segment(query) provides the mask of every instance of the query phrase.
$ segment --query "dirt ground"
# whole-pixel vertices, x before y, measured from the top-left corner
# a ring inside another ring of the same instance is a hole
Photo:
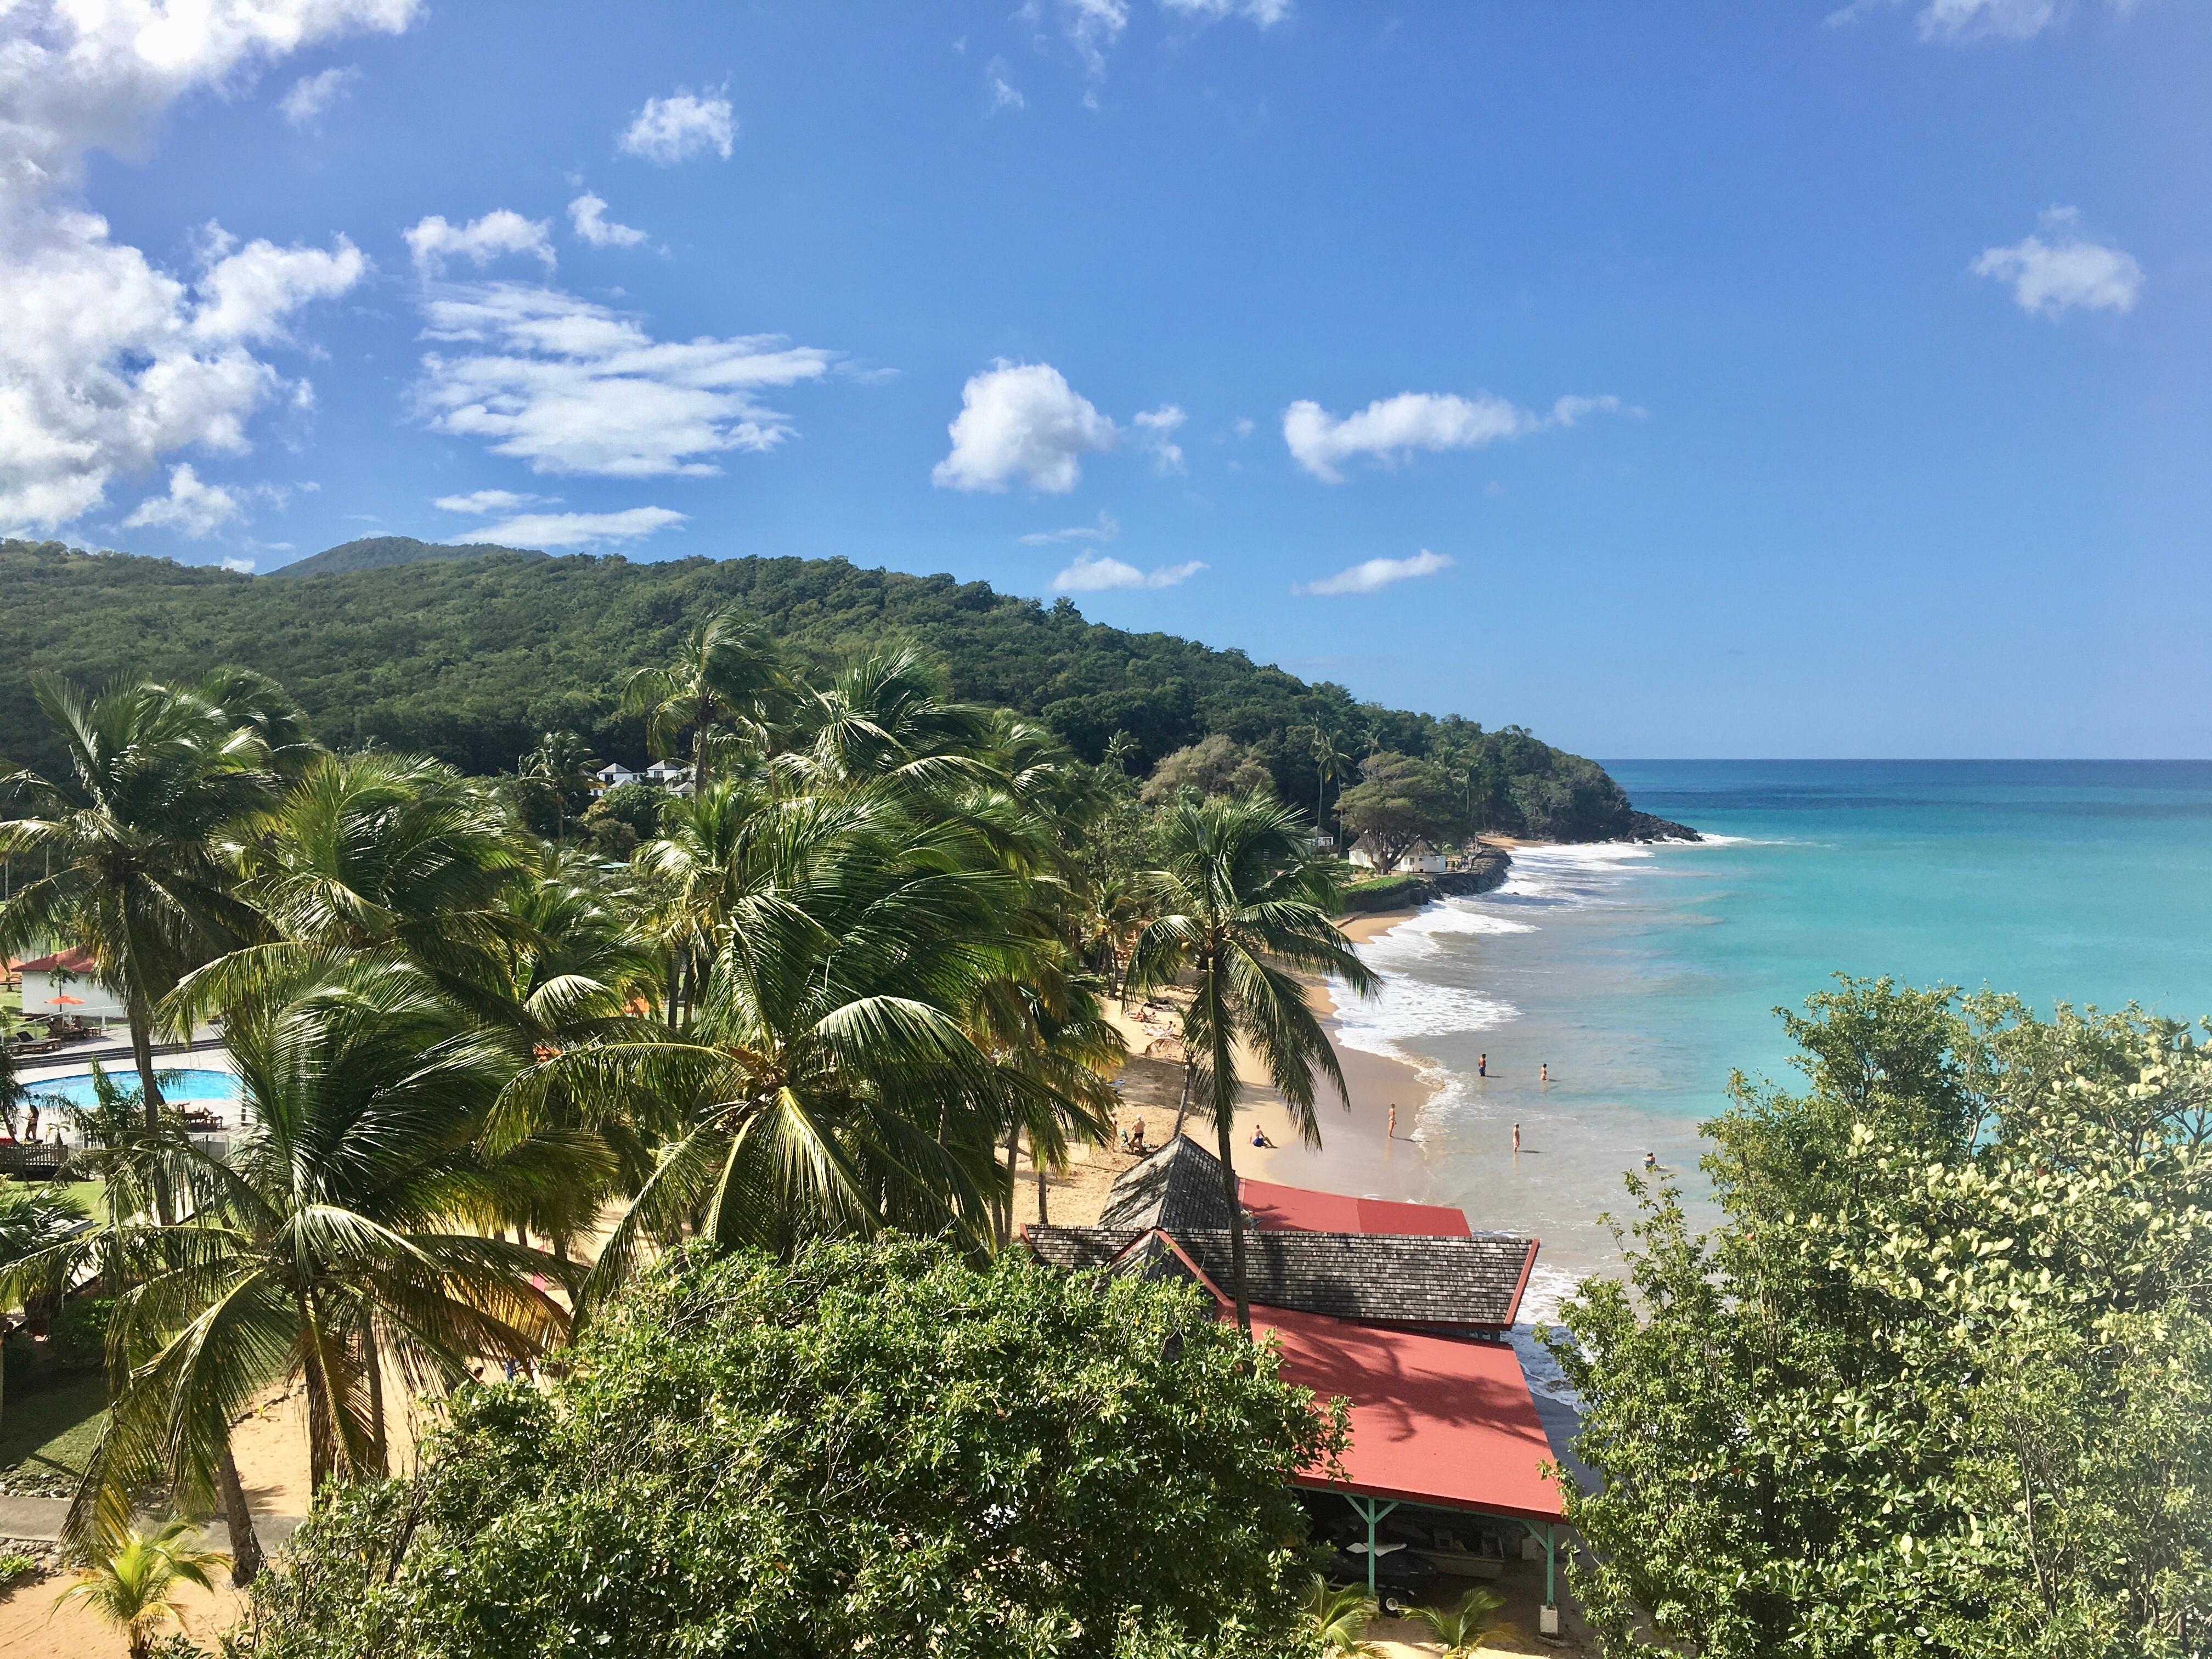
[[[54,1600],[75,1581],[66,1573],[0,1593],[0,1654],[9,1659],[118,1659],[128,1652],[125,1638],[78,1603],[58,1609]],[[202,1646],[212,1649],[217,1632],[237,1622],[244,1612],[245,1600],[226,1586],[213,1593],[184,1586],[176,1598],[185,1616],[185,1632]]]

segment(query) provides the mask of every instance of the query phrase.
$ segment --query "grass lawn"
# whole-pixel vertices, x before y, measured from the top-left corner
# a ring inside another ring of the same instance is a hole
[[[0,1469],[10,1468],[33,1457],[39,1461],[33,1466],[50,1473],[80,1474],[100,1431],[106,1400],[105,1377],[95,1372],[65,1380],[54,1386],[21,1392],[9,1389],[0,1414]]]

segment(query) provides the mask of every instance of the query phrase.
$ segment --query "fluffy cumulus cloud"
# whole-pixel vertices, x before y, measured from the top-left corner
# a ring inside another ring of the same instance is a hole
[[[427,276],[443,276],[450,261],[465,260],[479,270],[499,258],[520,254],[536,258],[549,269],[556,262],[547,220],[532,221],[513,210],[502,209],[489,212],[473,221],[455,226],[441,216],[429,216],[402,233],[418,272]]]
[[[788,419],[760,401],[765,391],[820,379],[836,355],[764,336],[656,340],[636,319],[550,287],[501,283],[431,289],[423,297],[427,337],[439,347],[425,356],[413,395],[417,410],[436,430],[484,442],[494,453],[527,461],[536,472],[631,477],[718,473],[717,456],[726,452],[770,450],[793,433]]]
[[[1985,40],[2021,41],[2032,39],[2063,21],[2070,9],[2067,0],[1856,0],[1827,16],[1830,25],[1849,24],[1876,12],[1915,4],[1914,24],[1918,36],[1924,41],[1960,44]],[[2135,0],[2104,0],[2112,12],[2123,15],[2134,9]]]
[[[1156,471],[1163,474],[1179,474],[1186,471],[1182,449],[1173,440],[1173,434],[1186,423],[1187,415],[1178,405],[1166,404],[1155,410],[1139,412],[1132,417],[1132,427],[1137,445],[1151,455]]]
[[[1270,27],[1289,17],[1293,9],[1292,0],[1160,0],[1162,9],[1170,14],[1204,22],[1218,21],[1233,16],[1244,18],[1262,28]]]
[[[235,243],[211,230],[185,273],[160,270],[138,249],[112,241],[106,222],[68,201],[91,149],[135,155],[167,110],[194,89],[236,88],[295,50],[353,32],[403,30],[418,12],[417,0],[201,0],[191,6],[147,0],[14,0],[0,11],[0,313],[9,320],[0,333],[0,528],[56,527],[100,505],[117,475],[147,475],[160,459],[187,447],[234,453],[247,448],[251,417],[270,403],[312,404],[307,383],[282,376],[258,349],[286,343],[300,308],[350,287],[368,267],[343,238],[326,249]]]
[[[963,387],[962,411],[949,426],[952,450],[933,471],[933,482],[939,487],[971,490],[1002,491],[1017,480],[1045,493],[1066,493],[1080,480],[1080,457],[1111,449],[1118,435],[1115,423],[1071,387],[1060,372],[1048,364],[1018,364],[1001,359],[990,369],[970,378]]]
[[[1097,592],[1125,589],[1156,589],[1176,586],[1207,567],[1203,562],[1194,561],[1144,570],[1116,558],[1086,552],[1079,554],[1073,562],[1054,577],[1052,586],[1054,592]]]
[[[2131,254],[2091,239],[2081,228],[2077,210],[2055,207],[2043,214],[2039,232],[2014,245],[1988,248],[1972,264],[1972,273],[2010,283],[2017,303],[2026,312],[2055,319],[2071,309],[2103,309],[2125,313],[2135,307],[2145,279],[2140,264]]]
[[[295,81],[277,105],[281,114],[293,126],[304,130],[314,128],[329,110],[348,95],[362,76],[360,70],[354,67],[333,67]]]
[[[617,140],[621,152],[663,166],[673,165],[712,152],[726,161],[732,156],[737,128],[732,105],[725,96],[700,96],[688,91],[680,91],[667,97],[650,97]]]
[[[606,218],[607,202],[589,191],[569,202],[568,211],[574,232],[580,240],[595,247],[632,246],[646,240],[646,232]]]
[[[1379,557],[1363,562],[1325,579],[1294,586],[1293,592],[1315,595],[1368,594],[1401,580],[1434,574],[1451,568],[1455,562],[1450,556],[1423,550],[1409,558]]]
[[[239,574],[252,574],[256,568],[256,561],[251,557],[240,556],[225,556],[220,561],[221,567],[224,571]]]
[[[1450,394],[1404,392],[1339,419],[1310,399],[1290,404],[1283,418],[1284,438],[1296,461],[1314,477],[1332,483],[1343,482],[1342,463],[1364,456],[1382,465],[1395,465],[1417,450],[1437,451],[1473,448],[1550,428],[1568,427],[1594,413],[1620,411],[1619,398],[1568,396],[1557,400],[1549,414],[1539,414],[1486,392],[1470,398]]]
[[[642,507],[607,513],[522,514],[486,526],[476,533],[494,543],[541,550],[578,547],[610,543],[634,542],[685,520],[684,514],[658,507]]]
[[[189,538],[204,539],[245,514],[245,505],[237,494],[223,487],[202,481],[192,465],[185,462],[171,468],[167,493],[143,500],[124,521],[126,527],[151,526],[167,529]]]
[[[88,214],[19,219],[29,234],[0,251],[0,527],[54,527],[100,506],[116,475],[144,475],[163,457],[189,447],[236,455],[250,449],[249,421],[271,402],[312,406],[308,383],[284,376],[258,351],[290,343],[290,326],[301,308],[351,289],[368,268],[362,255],[342,237],[329,249],[281,247],[260,240],[240,246],[212,228],[202,239],[197,270],[184,277],[156,269],[138,249],[111,241],[105,221]]]

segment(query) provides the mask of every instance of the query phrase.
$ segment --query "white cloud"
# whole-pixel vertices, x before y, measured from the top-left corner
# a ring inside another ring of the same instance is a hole
[[[574,513],[521,514],[484,526],[475,532],[490,542],[540,549],[577,547],[610,541],[634,541],[685,520],[684,514],[657,507],[642,507],[602,514]]]
[[[226,556],[220,562],[222,569],[234,574],[250,574],[255,570],[256,562],[253,558],[236,556]]]
[[[664,166],[673,165],[712,150],[726,160],[732,156],[736,130],[732,104],[723,97],[702,97],[681,90],[669,97],[650,97],[618,140],[618,148],[624,153]]]
[[[1212,22],[1239,15],[1266,29],[1285,20],[1293,10],[1293,0],[1160,0],[1163,9],[1198,21]]]
[[[1231,422],[1231,430],[1238,440],[1249,439],[1256,429],[1256,422],[1249,417],[1239,416]]]
[[[1369,594],[1401,580],[1433,574],[1453,567],[1455,561],[1449,556],[1423,550],[1413,557],[1395,559],[1380,557],[1363,562],[1322,580],[1293,586],[1292,592],[1314,595]]]
[[[1024,108],[1026,101],[1023,94],[1007,78],[1007,67],[1003,58],[994,58],[986,70],[989,88],[989,103],[988,113],[996,113],[1003,110]]]
[[[519,507],[557,499],[495,489],[484,489],[465,494],[443,496],[435,499],[434,505],[447,512],[472,515],[513,512]]]
[[[2063,21],[2070,9],[2068,0],[1925,0],[1914,17],[1917,33],[1923,41],[1960,44],[1983,40],[2027,40]],[[1854,0],[1852,3],[1830,14],[1826,21],[1833,27],[1850,23],[1880,10],[1896,9],[1910,0]],[[2134,9],[2135,0],[2106,0],[2111,10],[2122,15]]]
[[[1365,409],[1340,420],[1311,400],[1298,400],[1286,409],[1282,423],[1285,442],[1300,465],[1323,482],[1342,483],[1341,463],[1357,455],[1370,456],[1380,465],[1394,465],[1415,450],[1439,451],[1486,447],[1493,441],[1520,437],[1553,427],[1570,427],[1589,413],[1621,411],[1618,398],[1569,396],[1558,399],[1549,415],[1540,415],[1483,392],[1470,398],[1456,395],[1407,392],[1372,403]]]
[[[1094,526],[1076,526],[1046,532],[1030,532],[1017,538],[1023,545],[1042,546],[1086,541],[1105,544],[1117,539],[1121,532],[1121,525],[1110,514],[1102,510]]]
[[[428,216],[403,233],[418,272],[428,278],[443,275],[447,259],[465,258],[479,270],[494,259],[509,254],[530,254],[550,269],[556,263],[547,220],[532,221],[512,210],[501,208],[458,227],[440,216]]]
[[[969,378],[963,390],[963,411],[949,426],[952,451],[932,470],[933,483],[940,487],[1001,491],[1015,478],[1046,493],[1066,493],[1080,480],[1080,456],[1112,448],[1118,434],[1113,422],[1072,389],[1059,371],[1047,364],[1016,364],[1000,358],[991,369]]]
[[[2124,313],[2133,309],[2145,280],[2140,264],[2126,252],[2088,239],[2080,229],[2077,210],[2055,207],[2041,215],[2039,229],[2051,237],[2032,234],[2015,245],[1987,248],[1969,268],[1975,274],[2012,283],[2015,301],[2023,310],[2055,319],[2072,308],[2111,310]]]
[[[550,287],[493,283],[434,289],[425,298],[426,337],[468,349],[426,354],[413,396],[418,411],[440,432],[484,441],[494,453],[529,461],[534,471],[635,477],[671,474],[711,475],[720,470],[708,457],[725,452],[769,450],[793,434],[788,418],[759,402],[762,391],[821,378],[836,355],[768,336],[656,341],[635,319]]]
[[[1053,578],[1052,587],[1054,592],[1097,592],[1120,589],[1156,589],[1176,586],[1208,567],[1202,562],[1194,561],[1144,571],[1121,560],[1087,552],[1079,554],[1073,563]]]
[[[1152,455],[1155,470],[1163,474],[1178,474],[1186,471],[1182,449],[1172,441],[1172,434],[1186,422],[1187,416],[1180,407],[1170,404],[1154,410],[1139,412],[1132,417],[1132,426],[1139,446]]]
[[[327,112],[349,94],[362,77],[360,69],[349,66],[328,69],[295,82],[278,103],[279,112],[292,126],[305,130],[315,126]]]
[[[304,47],[357,31],[401,32],[420,13],[417,0],[12,0],[0,8],[6,41],[0,64],[0,200],[32,201],[80,181],[84,155],[95,148],[120,155],[137,154],[154,124],[178,99],[199,88],[226,88],[248,81],[263,67]]]
[[[109,240],[106,222],[94,215],[15,215],[21,239],[0,248],[0,526],[59,526],[99,506],[116,473],[146,473],[163,456],[190,447],[232,454],[247,452],[249,420],[270,402],[312,407],[308,383],[285,378],[249,348],[287,343],[296,312],[350,289],[368,270],[368,261],[342,237],[331,249],[280,248],[263,240],[239,247],[212,226],[200,239],[198,273],[188,281],[154,267],[139,250]]]
[[[646,232],[605,218],[607,202],[589,191],[569,202],[568,211],[574,232],[583,240],[594,247],[633,246],[647,240]]]
[[[202,539],[244,514],[245,506],[235,493],[222,486],[204,483],[189,463],[172,467],[167,494],[144,500],[122,523],[128,527],[149,526],[167,529],[189,538]]]
[[[1095,78],[1103,76],[1107,52],[1115,46],[1128,21],[1128,9],[1125,0],[1060,0],[1065,32],[1090,75]]]
[[[0,527],[59,526],[100,505],[117,473],[148,473],[161,458],[188,447],[240,453],[252,416],[270,402],[312,406],[307,382],[286,380],[248,347],[284,341],[295,310],[356,281],[368,264],[342,238],[330,252],[252,241],[242,250],[210,234],[184,276],[155,267],[139,249],[111,241],[106,221],[67,203],[92,149],[136,157],[162,114],[193,89],[234,88],[294,51],[356,30],[401,31],[417,12],[417,0],[203,0],[189,6],[145,0],[0,0]]]

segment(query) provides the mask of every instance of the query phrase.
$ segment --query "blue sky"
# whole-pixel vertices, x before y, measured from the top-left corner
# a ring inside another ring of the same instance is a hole
[[[263,569],[361,533],[501,539],[629,556],[830,555],[1073,599],[1098,620],[1194,635],[1389,702],[1526,725],[1583,753],[1626,755],[2212,755],[2208,551],[2212,8],[2185,0],[1873,0],[1857,6],[1444,3],[1396,8],[1334,0],[1036,0],[1030,5],[577,6],[387,0],[23,1],[0,19],[0,530]]]

